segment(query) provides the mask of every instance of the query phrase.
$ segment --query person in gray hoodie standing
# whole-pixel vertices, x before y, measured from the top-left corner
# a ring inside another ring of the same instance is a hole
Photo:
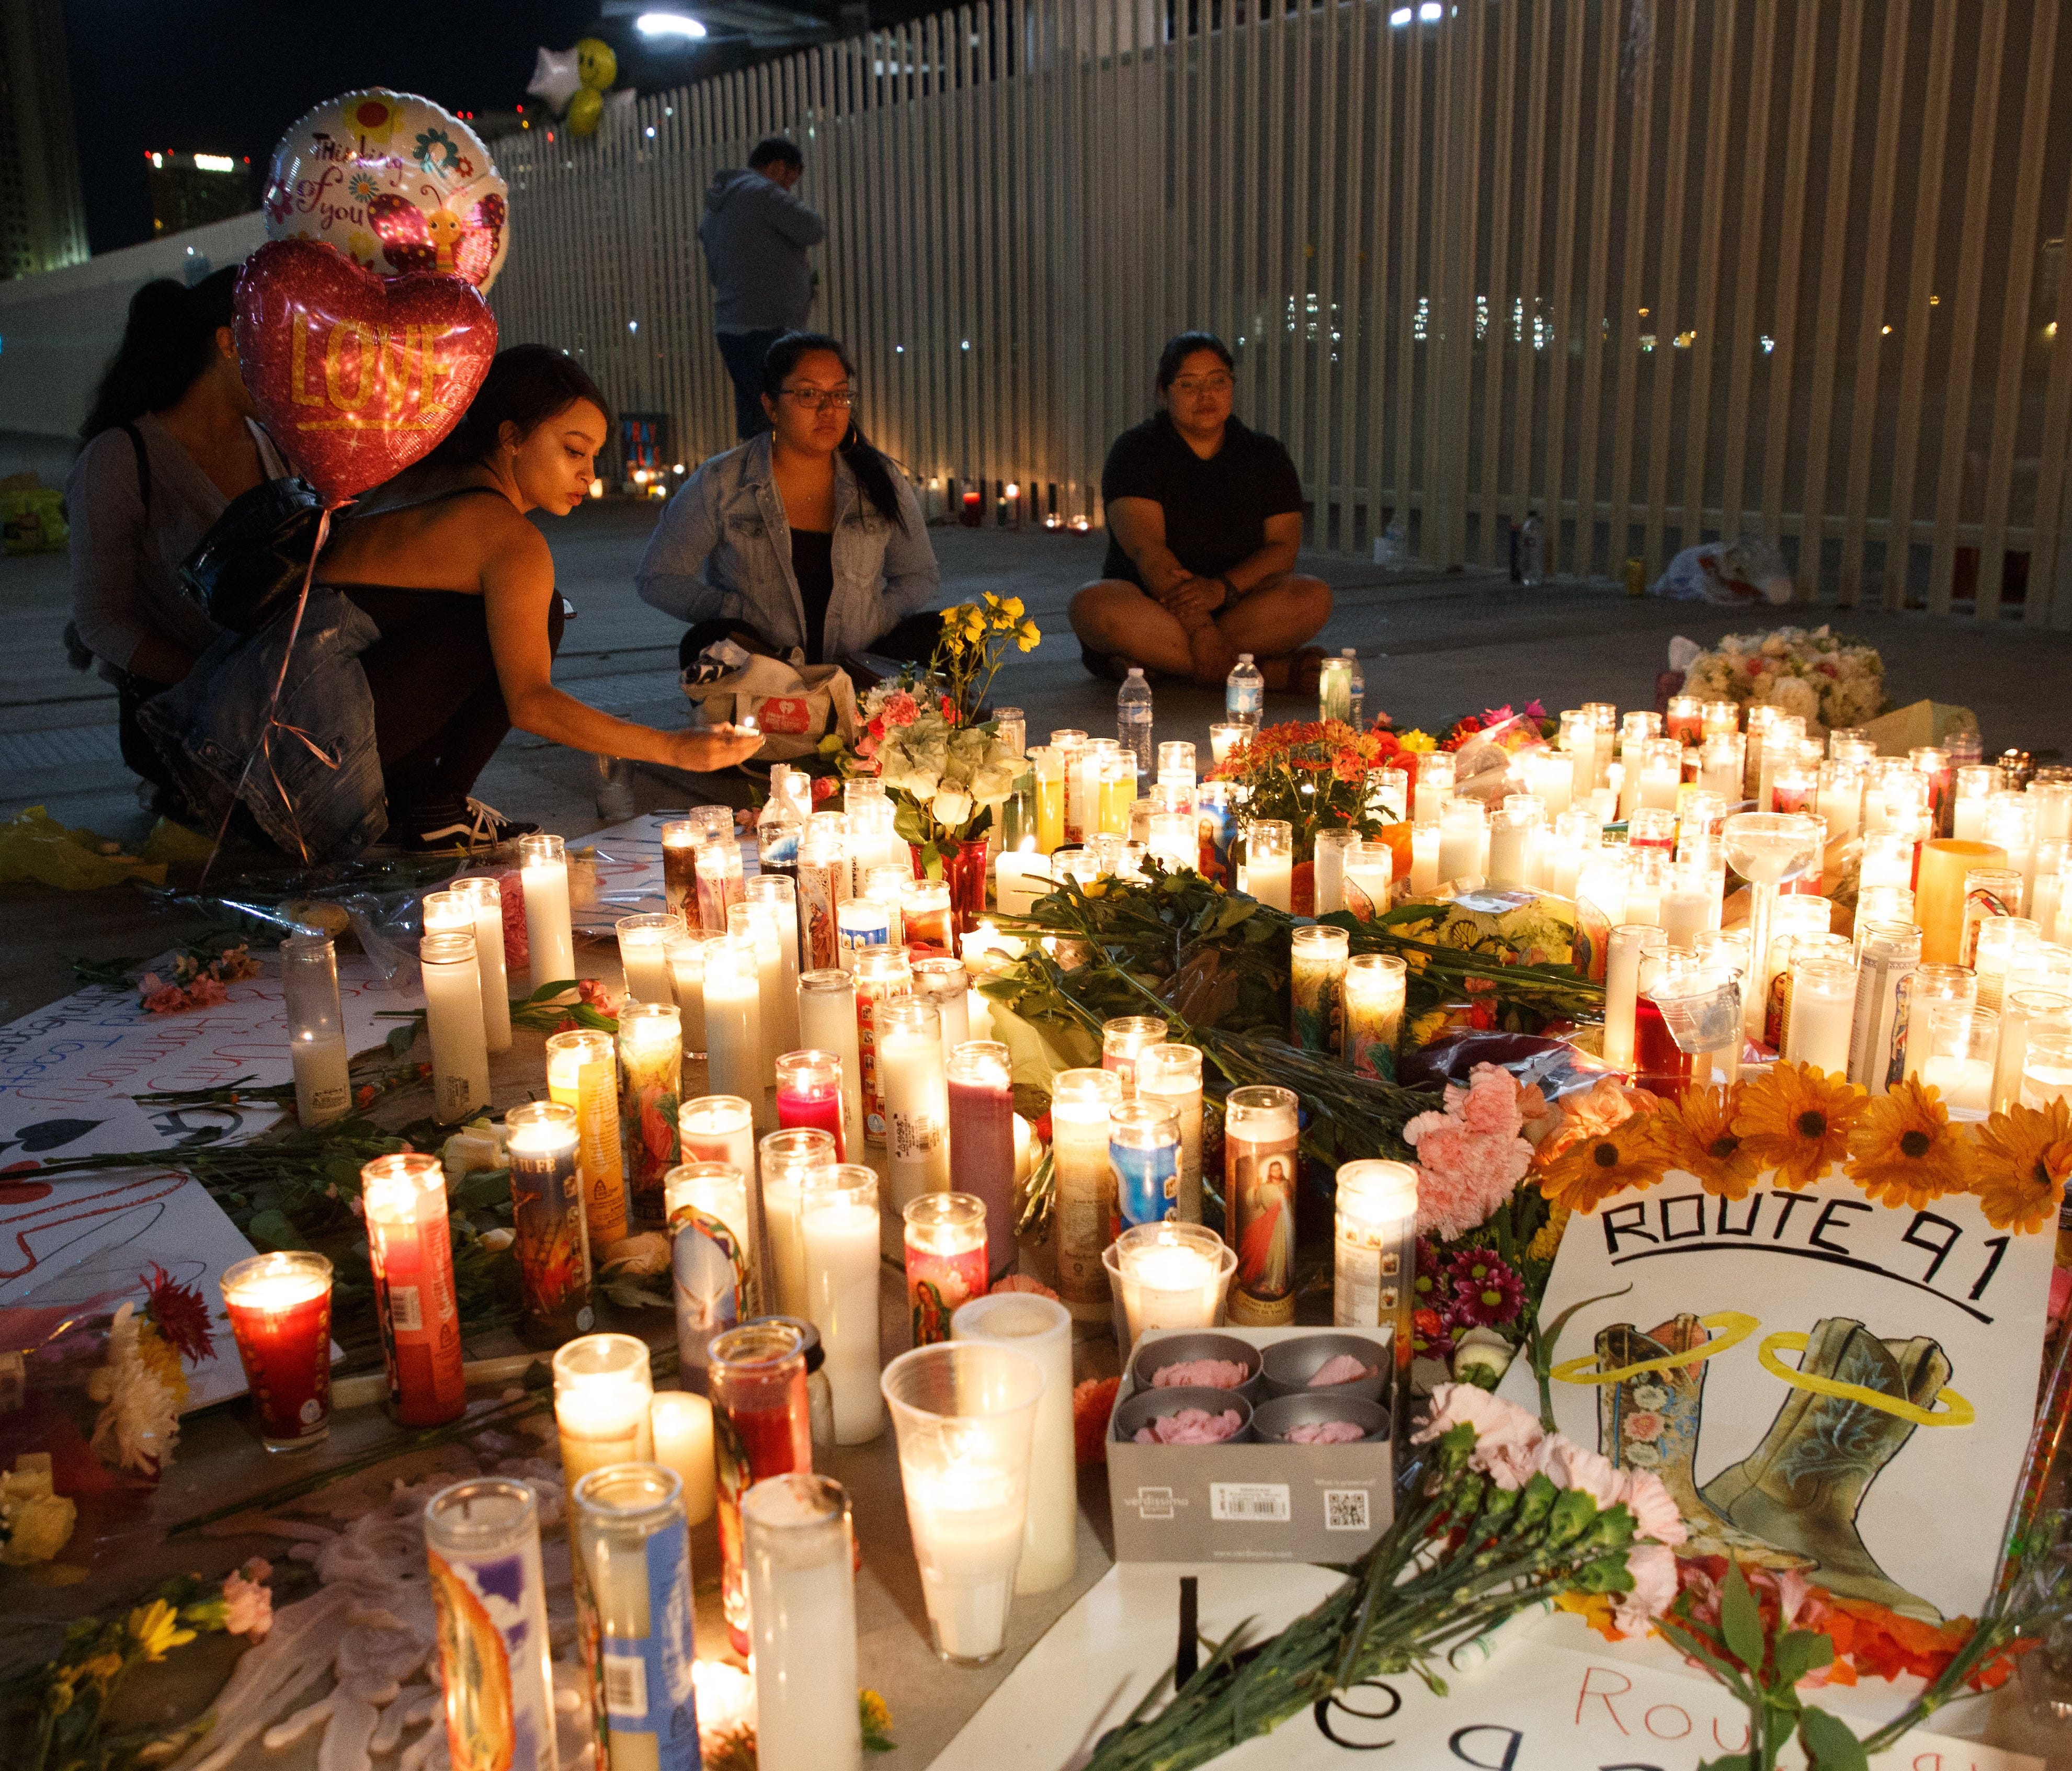
[[[814,290],[806,253],[825,237],[825,223],[793,191],[804,173],[803,154],[791,140],[773,135],[756,144],[745,169],[724,169],[717,173],[705,197],[705,212],[698,229],[714,290],[717,344],[734,388],[738,435],[746,440],[771,427],[761,400],[763,356],[779,336],[805,327]]]

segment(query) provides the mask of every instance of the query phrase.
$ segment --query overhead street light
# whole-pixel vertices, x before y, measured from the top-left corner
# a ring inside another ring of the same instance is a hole
[[[635,20],[635,29],[643,37],[652,40],[675,39],[687,42],[703,39],[707,35],[706,27],[698,20],[684,14],[668,11],[652,11],[639,14]]]

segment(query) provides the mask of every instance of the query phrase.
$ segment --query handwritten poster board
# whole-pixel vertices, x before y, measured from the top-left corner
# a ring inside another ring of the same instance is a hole
[[[1681,1172],[1571,1220],[1548,1282],[1543,1322],[1585,1299],[1554,1349],[1553,1409],[1560,1430],[1626,1466],[1653,1468],[1679,1499],[1697,1548],[1803,1571],[1814,1584],[1926,1621],[1975,1613],[1987,1592],[2033,1422],[2052,1264],[2052,1238],[1995,1231],[1970,1196],[1943,1196],[1920,1209],[1874,1203],[1836,1169],[1797,1194],[1762,1184],[1738,1202],[1713,1197]],[[1536,1386],[1522,1360],[1508,1374],[1503,1394],[1537,1411]]]

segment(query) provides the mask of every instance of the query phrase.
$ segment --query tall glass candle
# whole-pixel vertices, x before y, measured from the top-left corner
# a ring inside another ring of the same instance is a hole
[[[923,1192],[948,1190],[951,1184],[947,1087],[939,1012],[932,1003],[906,998],[881,1004],[877,1014],[877,1053],[885,1104],[888,1180],[893,1205],[899,1209]]]
[[[2022,875],[2011,868],[1988,867],[1969,869],[1965,872],[1963,921],[1959,939],[1959,963],[1974,966],[1980,929],[1988,921],[2021,917],[2024,906]]]
[[[628,1002],[622,1006],[617,1038],[618,1089],[630,1222],[636,1231],[660,1230],[667,1221],[662,1192],[664,1176],[682,1157],[677,1126],[681,1092],[681,1042],[680,1013],[672,1002]]]
[[[800,982],[800,1036],[806,1048],[830,1053],[837,1060],[843,1101],[843,1152],[861,1155],[864,1143],[864,1114],[855,986],[849,973],[832,966],[801,974]]]
[[[1857,985],[1851,1036],[1850,1079],[1875,1096],[1887,1093],[1902,986],[1919,963],[1921,932],[1910,923],[1893,921],[1865,921],[1860,904],[1855,939],[1858,964]]]
[[[1136,1064],[1139,1054],[1149,1047],[1165,1040],[1169,1024],[1163,1018],[1151,1016],[1124,1016],[1106,1020],[1102,1028],[1102,1068],[1114,1073],[1120,1081],[1123,1099],[1129,1098],[1133,1093]]]
[[[745,943],[754,958],[758,984],[758,1019],[759,1032],[759,1069],[767,1089],[776,1056],[794,1042],[786,1040],[783,1032],[785,1003],[783,989],[782,956],[775,928],[767,913],[767,908],[743,902],[729,908],[729,935]]]
[[[882,1408],[877,1386],[879,1367],[878,1278],[880,1250],[877,1175],[861,1164],[845,1164],[804,1189],[800,1201],[800,1222],[809,1318],[820,1332],[832,1398],[835,1440],[840,1445],[861,1444],[876,1438],[882,1430]]]
[[[681,921],[672,913],[645,913],[619,918],[615,925],[627,1001],[673,1003],[676,1000],[674,981],[667,960],[668,942],[681,930]]]
[[[2003,916],[1988,919],[1979,925],[1971,964],[1978,980],[1977,1003],[1997,1012],[2001,1004],[2005,978],[2022,954],[2039,945],[2038,925],[2028,918]]]
[[[1350,1067],[1358,1074],[1393,1081],[1396,1073],[1396,1048],[1400,1040],[1406,1002],[1407,965],[1399,955],[1363,954],[1349,959],[1344,977],[1345,1057]]]
[[[1672,948],[1689,950],[1697,934],[1710,927],[1720,906],[1720,876],[1704,861],[1672,863],[1663,876],[1658,901],[1658,921]]]
[[[1441,821],[1437,873],[1440,883],[1452,883],[1466,879],[1486,877],[1490,842],[1487,810],[1478,800],[1457,799],[1449,804]]]
[[[1137,1098],[1163,1106],[1174,1115],[1180,1133],[1179,1164],[1173,1215],[1182,1222],[1201,1222],[1203,1106],[1202,1052],[1197,1046],[1161,1042],[1141,1050],[1136,1061]],[[967,1176],[962,1149],[954,1149],[960,1179]]]
[[[1698,783],[1702,790],[1720,795],[1729,805],[1738,804],[1744,798],[1744,738],[1737,732],[1723,731],[1707,735],[1700,743]]]
[[[1790,1009],[1784,1060],[1837,1075],[1847,1075],[1857,982],[1854,958],[1813,957],[1793,962]]]
[[[1394,872],[1394,850],[1387,842],[1355,839],[1348,844],[1345,857],[1341,908],[1350,911],[1359,920],[1366,922],[1386,912],[1391,904]]]
[[[761,962],[753,941],[730,933],[709,944],[705,960],[705,995],[709,1086],[713,1093],[733,1094],[750,1102],[758,1127],[774,1122],[774,1112],[767,1104],[767,1088],[771,1071],[764,1061],[762,1018]]]
[[[653,1452],[650,1405],[653,1395],[649,1348],[636,1336],[616,1333],[595,1333],[570,1341],[556,1352],[552,1362],[554,1408],[565,1482],[572,1489],[584,1475],[612,1464],[652,1462]]]
[[[650,1402],[651,1429],[655,1447],[655,1462],[673,1472],[680,1482],[683,1511],[686,1525],[695,1527],[713,1516],[715,1506],[715,1466],[712,1405],[707,1396],[682,1391],[659,1392]]]
[[[1178,1118],[1161,1102],[1125,1098],[1111,1111],[1109,1123],[1109,1161],[1115,1179],[1117,1213],[1116,1228],[1160,1222],[1177,1214],[1181,1138]]]
[[[553,1347],[593,1327],[590,1253],[578,1164],[580,1135],[575,1109],[552,1101],[516,1105],[506,1113],[507,1150],[513,1201],[514,1250],[520,1283],[520,1337],[529,1346]]]
[[[697,1771],[701,1762],[693,1680],[693,1586],[681,1481],[672,1470],[645,1461],[598,1469],[571,1483],[569,1527],[579,1622],[578,1635],[594,1701],[598,1761],[616,1771]]]
[[[1964,875],[1971,870],[2007,865],[2006,850],[1992,844],[1954,839],[1926,841],[1920,846],[1916,882],[1917,919],[1923,932],[1923,959],[1928,964],[1960,964],[1965,905]]]
[[[845,899],[837,905],[836,914],[838,962],[846,970],[853,970],[859,956],[866,950],[894,944],[894,909],[880,900],[859,895]]]
[[[914,1349],[893,1361],[880,1380],[895,1427],[910,1529],[937,1652],[951,1664],[982,1665],[1001,1652],[1026,1527],[1034,1416],[1044,1386],[1044,1368],[1027,1354],[1005,1345],[961,1341]]]
[[[746,882],[746,902],[755,916],[759,939],[774,940],[779,965],[778,1016],[775,1026],[776,1052],[793,1049],[799,1044],[797,982],[801,969],[797,892],[796,881],[781,874],[767,874]]]
[[[1225,1299],[1237,1257],[1214,1231],[1201,1225],[1157,1222],[1130,1226],[1104,1252],[1104,1258],[1116,1303],[1118,1342],[1125,1357],[1143,1334],[1155,1329],[1208,1328],[1222,1324]]]
[[[450,883],[447,894],[465,900],[473,919],[482,993],[485,1033],[489,1052],[494,1055],[510,1049],[512,1043],[511,997],[507,967],[501,883],[495,878],[479,875],[458,877]]]
[[[488,1055],[481,1015],[479,979],[473,933],[451,932],[424,936],[419,942],[423,984],[427,1005],[427,1033],[432,1054],[434,1116],[443,1124],[457,1124],[487,1108],[490,1098]]]
[[[1104,1069],[1071,1069],[1053,1077],[1052,1116],[1054,1203],[1053,1218],[1060,1297],[1078,1321],[1105,1322],[1110,1316],[1110,1296],[1100,1255],[1109,1238],[1115,1205],[1114,1179],[1108,1156],[1108,1115],[1121,1098],[1120,1079],[1115,1073]]]
[[[1990,1109],[2001,1114],[2021,1101],[2021,1084],[2031,1032],[2072,1032],[2072,996],[2043,990],[2014,989],[2004,991]]]
[[[814,1127],[770,1133],[761,1139],[758,1148],[762,1196],[770,1255],[765,1266],[764,1308],[787,1316],[811,1320],[810,1299],[800,1214],[808,1191],[832,1180],[839,1164],[834,1140],[829,1133]]]
[[[738,1654],[749,1653],[748,1599],[743,1569],[741,1502],[750,1487],[769,1477],[812,1468],[804,1331],[789,1322],[767,1319],[744,1324],[716,1339],[710,1346],[709,1384],[713,1407],[722,1604],[731,1645]]]
[[[717,938],[698,928],[678,932],[668,942],[664,950],[675,1002],[680,1011],[684,1056],[702,1061],[707,1055],[704,992],[705,962],[709,942]]]
[[[944,956],[914,958],[911,962],[912,995],[918,999],[931,1002],[936,1008],[945,1056],[972,1037],[969,1003],[969,978],[961,959]]]
[[[1630,1073],[1634,1062],[1635,1016],[1639,993],[1641,964],[1644,953],[1666,952],[1669,943],[1667,931],[1651,925],[1622,924],[1611,930],[1607,944],[1605,1022],[1602,1051],[1603,1061],[1612,1069]]]
[[[1347,851],[1359,840],[1357,831],[1342,828],[1318,830],[1313,844],[1313,912],[1319,916],[1346,908],[1345,875]]]
[[[780,1128],[816,1127],[826,1131],[836,1139],[837,1155],[846,1159],[841,1060],[831,1052],[808,1049],[787,1052],[778,1059],[775,1071],[777,1120]]]
[[[485,1477],[441,1489],[425,1506],[423,1530],[439,1651],[449,1760],[454,1766],[478,1766],[491,1761],[514,1771],[557,1771],[555,1709],[536,1496],[524,1482]]]
[[[1293,828],[1286,821],[1271,819],[1251,820],[1246,829],[1245,890],[1260,904],[1285,912],[1292,908]]]
[[[950,1339],[951,1316],[964,1303],[986,1294],[989,1282],[985,1201],[964,1192],[931,1192],[910,1201],[903,1210],[905,1272],[914,1345],[926,1345]]]
[[[667,908],[692,925],[700,923],[697,893],[696,846],[701,838],[701,826],[688,818],[664,822],[660,829],[665,903]]]
[[[520,879],[528,937],[531,982],[535,991],[552,982],[574,983],[576,975],[565,846],[561,836],[541,832],[520,838]]]
[[[462,1347],[443,1171],[438,1155],[408,1151],[377,1157],[361,1168],[362,1194],[377,1319],[382,1328],[392,1406],[399,1423],[411,1427],[440,1425],[458,1416],[465,1405]]]
[[[948,1137],[953,1173],[960,1188],[982,1202],[985,1222],[985,1242],[992,1276],[1012,1270],[1019,1254],[1016,1232],[1016,1147],[1010,1052],[1005,1044],[973,1040],[953,1047],[946,1062]],[[951,1195],[928,1194],[910,1206]]]
[[[956,951],[953,916],[948,887],[939,881],[910,880],[904,886],[901,908],[904,944],[910,949],[910,960],[954,956]]]
[[[297,1250],[256,1254],[225,1269],[220,1285],[227,1315],[259,1420],[263,1443],[269,1452],[293,1452],[315,1445],[327,1437],[330,1409],[330,1332],[333,1279],[331,1262],[313,1251]]]
[[[841,962],[837,919],[840,906],[849,898],[851,875],[845,820],[841,813],[820,813],[809,819],[800,845],[797,892],[797,906],[800,944],[800,964],[802,970],[831,968]]]
[[[2059,1102],[2072,1102],[2072,1031],[2038,1029],[2029,1035],[2024,1059],[2021,1089],[2022,1104],[2033,1109],[2041,1109]]]
[[[1305,925],[1293,929],[1291,953],[1291,1042],[1299,1048],[1342,1057],[1345,1048],[1346,1031],[1344,990],[1349,955],[1349,933],[1342,928]]]
[[[672,1168],[664,1184],[680,1369],[689,1380],[701,1382],[710,1340],[757,1312],[752,1209],[746,1170],[729,1162],[698,1159]]]
[[[1412,1346],[1418,1171],[1408,1164],[1363,1158],[1342,1164],[1337,1172],[1334,1233],[1334,1323],[1339,1327],[1392,1327],[1394,1351],[1399,1369],[1408,1369]]]
[[[1037,853],[1047,856],[1063,844],[1067,771],[1064,756],[1055,747],[1038,746],[1029,752],[1034,797],[1034,847]]]
[[[2025,889],[2033,871],[2036,834],[2036,804],[2027,793],[1997,793],[1987,801],[1984,840],[2006,850],[2006,867],[2022,875]]]
[[[700,925],[709,933],[728,933],[730,909],[744,900],[745,892],[739,842],[730,826],[723,830],[706,829],[696,851],[697,911]]]
[[[860,1771],[863,1754],[857,1689],[859,1682],[853,1579],[853,1542],[849,1497],[841,1485],[829,1477],[796,1472],[758,1481],[742,1497],[741,1513],[758,1719],[755,1744],[758,1771]]]
[[[1490,818],[1488,865],[1490,884],[1500,888],[1523,888],[1536,883],[1537,841],[1544,825],[1544,812],[1540,801],[1528,795],[1510,795]]]
[[[284,1016],[286,1022],[298,1123],[306,1128],[328,1124],[344,1116],[352,1107],[352,1089],[334,945],[329,935],[303,932],[285,937],[280,944]]]
[[[717,1162],[729,1164],[746,1176],[755,1172],[756,1141],[752,1106],[742,1097],[715,1094],[695,1098],[682,1105],[677,1116],[679,1140],[685,1162]]]
[[[1007,1346],[1035,1360],[1043,1370],[1044,1386],[1032,1427],[1028,1509],[1015,1586],[1018,1594],[1050,1591],[1070,1580],[1075,1568],[1079,1514],[1072,1414],[1071,1316],[1059,1302],[1030,1294],[1007,1292],[973,1300],[959,1308],[952,1320],[952,1340]]]
[[[1297,1098],[1291,1089],[1262,1085],[1234,1089],[1227,1099],[1225,1117],[1225,1197],[1231,1242],[1239,1259],[1230,1302],[1231,1319],[1243,1326],[1284,1326],[1293,1320],[1297,1201],[1299,1176]]]
[[[1922,1085],[1937,1089],[1952,1118],[1977,1122],[1990,1114],[1995,1055],[1999,1039],[1999,1015],[1992,1009],[1944,1002],[1926,1006],[1926,1050],[1918,1063],[1918,1076]],[[2033,1053],[2037,1041],[2029,1042]]]
[[[545,1043],[549,1098],[577,1110],[581,1140],[579,1161],[586,1219],[591,1247],[601,1249],[627,1236],[627,1214],[618,1102],[617,1064],[612,1036],[601,1031],[575,1030],[549,1036]]]
[[[1991,766],[1973,766],[1955,768],[1951,836],[1957,841],[1977,842],[1984,839],[1985,812],[1988,801],[1998,788],[1998,770]]]
[[[859,1070],[865,1142],[884,1147],[887,1137],[886,1112],[879,1041],[880,1021],[884,1008],[910,995],[911,974],[904,947],[894,947],[860,954],[853,970],[856,1024],[860,1058]]]
[[[1429,752],[1417,756],[1411,820],[1416,824],[1437,824],[1453,796],[1455,783],[1455,758],[1450,752]]]

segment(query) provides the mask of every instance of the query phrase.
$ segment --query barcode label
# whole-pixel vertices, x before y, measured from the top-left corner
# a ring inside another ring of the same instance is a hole
[[[643,1720],[648,1713],[645,1662],[641,1658],[605,1654],[600,1657],[604,1681],[606,1711],[612,1715]]]
[[[388,1293],[392,1331],[397,1333],[421,1332],[424,1325],[418,1287],[415,1286],[402,1287],[390,1287]]]
[[[1246,1522],[1288,1522],[1292,1518],[1290,1491],[1287,1485],[1211,1483],[1211,1515],[1215,1520]]]
[[[1331,1531],[1364,1532],[1369,1529],[1369,1496],[1365,1489],[1334,1490],[1324,1490],[1326,1530]]]

